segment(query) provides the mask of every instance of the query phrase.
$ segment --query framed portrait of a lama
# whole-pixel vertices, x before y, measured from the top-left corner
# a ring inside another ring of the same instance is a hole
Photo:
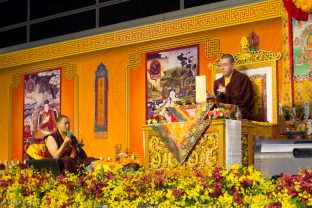
[[[149,119],[157,115],[162,115],[167,107],[172,106],[175,101],[188,100],[195,100],[195,78],[198,74],[198,45],[191,45],[193,46],[188,46],[160,51],[146,53],[146,118]]]
[[[24,74],[23,78],[24,84],[23,121],[23,157],[25,158],[25,153],[30,143],[38,142],[42,141],[43,137],[49,134],[56,129],[56,119],[59,115],[61,111],[61,68],[57,69],[53,69],[34,73]]]

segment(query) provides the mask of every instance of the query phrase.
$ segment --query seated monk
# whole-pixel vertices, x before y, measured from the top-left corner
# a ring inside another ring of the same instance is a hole
[[[45,137],[46,142],[46,146],[49,152],[53,158],[59,159],[63,160],[65,169],[72,173],[78,173],[78,164],[82,164],[85,166],[89,165],[89,164],[97,159],[91,157],[87,157],[86,153],[82,148],[83,144],[82,141],[78,142],[77,138],[71,134],[70,129],[70,122],[68,117],[64,115],[60,115],[56,120],[57,124],[57,130],[49,135]]]

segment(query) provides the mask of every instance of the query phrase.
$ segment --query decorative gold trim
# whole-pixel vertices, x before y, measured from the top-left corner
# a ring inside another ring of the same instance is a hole
[[[170,169],[181,167],[186,170],[189,170],[196,166],[198,168],[202,168],[213,167],[217,166],[218,162],[218,132],[212,132],[210,133],[205,133],[200,141],[199,140],[194,149],[193,149],[186,162],[181,165],[178,163],[176,159],[166,146],[159,136],[151,136],[148,138],[149,144],[148,148],[149,154],[149,163],[148,170],[165,169],[167,168]]]
[[[248,160],[249,162],[248,158],[249,160],[248,155],[249,157],[248,152],[249,154],[248,147],[248,134],[242,134],[241,137],[241,145],[242,155],[242,159],[241,157],[242,161],[241,162],[243,167],[248,167]]]
[[[79,114],[79,80],[77,72],[77,66],[76,64],[72,64],[66,61],[61,61],[57,62],[45,63],[41,64],[32,66],[22,67],[23,68],[19,70],[18,69],[16,73],[12,74],[12,79],[11,86],[9,87],[13,88],[11,89],[19,87],[21,83],[21,77],[23,74],[42,71],[43,70],[59,68],[64,68],[65,74],[65,79],[70,80],[74,79],[74,121],[75,119],[74,131],[77,132],[77,137],[79,137],[79,122],[78,124],[79,120],[78,118]],[[10,101],[12,98],[12,94],[10,94]],[[9,132],[11,132],[11,129],[9,129]],[[12,102],[10,105],[11,106]]]
[[[77,134],[76,137],[79,138],[80,129],[79,128],[79,120],[80,122],[79,115],[79,77],[77,73],[76,68],[73,68],[71,70],[75,70],[74,80],[74,121],[75,119],[74,126],[74,131],[78,133]],[[76,65],[70,65],[73,67],[75,66],[76,67]]]
[[[195,146],[185,163],[181,165],[177,162],[173,155],[162,141],[157,132],[153,131],[152,126],[144,126],[143,129],[144,157],[144,166],[146,171],[161,169],[174,169],[179,168],[184,171],[192,169],[196,163],[197,168],[209,168],[217,166],[225,166],[226,160],[226,132],[225,120],[214,120]],[[268,138],[272,138],[273,129],[278,125],[265,122],[244,122],[243,120],[241,130],[242,138],[241,136],[242,145],[241,143],[242,153],[242,166],[253,165],[254,145],[254,141],[257,137]]]
[[[88,37],[48,45],[0,55],[0,69],[9,67],[16,66],[59,58],[90,52],[129,45],[151,41],[161,39],[200,32],[214,29],[270,19],[282,16],[283,4],[281,0],[271,0],[227,9],[193,16],[137,27]]]
[[[282,15],[282,39],[283,43],[282,50],[283,55],[282,68],[282,73],[281,100],[281,104],[284,106],[292,106],[292,92],[293,94],[291,87],[291,79],[289,69],[289,42],[289,36],[288,31],[289,33],[288,26],[288,14],[286,10],[284,8]]]
[[[49,69],[58,68],[65,68],[65,77],[67,80],[71,80],[78,76],[77,73],[76,68],[77,70],[77,66],[76,64],[72,64],[66,61],[61,61],[57,62],[53,62],[40,64],[36,65],[21,67],[16,73],[12,74],[12,84],[11,82],[12,87],[19,87],[19,86],[21,83],[21,75],[28,73],[36,72]]]
[[[234,54],[233,56],[235,60],[235,66],[240,65],[253,64],[261,62],[276,61],[280,59],[281,58],[281,54],[280,52],[276,53],[269,51],[262,50],[252,51],[249,48],[249,46],[248,41],[246,36],[242,36],[244,37],[241,40],[241,47],[240,51]],[[208,64],[208,68],[216,71],[220,69],[220,58],[218,59],[212,63]]]
[[[64,67],[66,67],[65,70],[65,77],[67,80],[71,80],[76,78],[78,76],[77,72],[76,68],[77,70],[77,65],[75,64],[68,64]]]
[[[125,105],[126,121],[125,125],[126,129],[125,132],[126,146],[126,150],[130,151],[130,70],[125,70],[125,82],[126,80],[125,87]]]
[[[137,48],[135,52],[129,54],[129,60],[127,68],[128,70],[133,69],[131,70],[136,70],[140,68],[141,61],[140,56],[141,58],[141,54],[145,54],[146,52],[157,51],[166,50],[166,49],[182,47],[199,44],[204,43],[204,54],[209,58],[213,55],[221,54],[220,47],[220,39],[217,38],[213,39],[209,39],[206,35],[204,36],[198,36],[190,38],[188,38],[180,40],[168,41],[160,43],[155,44],[147,45]]]
[[[7,153],[8,153],[7,157],[8,161],[11,161],[12,159],[12,103],[13,97],[12,99],[13,88],[12,83],[9,88],[9,104],[8,111],[9,109],[8,114],[9,114],[8,123],[8,149]]]
[[[215,56],[220,57],[222,53],[222,51],[220,49],[220,39],[218,38],[214,39],[207,39],[207,41],[205,43],[204,54],[209,58],[213,56],[213,55],[217,55]]]

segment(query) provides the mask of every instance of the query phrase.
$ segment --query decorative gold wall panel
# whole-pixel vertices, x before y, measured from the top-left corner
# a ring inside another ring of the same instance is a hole
[[[311,91],[312,87],[312,83],[311,79],[307,79],[303,80],[295,80],[294,83],[294,104],[297,105],[304,105],[305,100],[310,102],[310,108],[311,110],[312,100],[312,93]]]
[[[217,165],[218,157],[218,134],[215,132],[211,133],[206,133],[203,135],[203,139],[199,140],[198,145],[197,143],[194,149],[193,149],[186,162],[181,165],[179,164],[173,155],[166,146],[161,140],[160,136],[151,136],[149,141],[150,163],[149,162],[150,167],[149,168],[154,170],[157,169],[170,169],[178,167],[182,167],[185,169],[190,169],[196,165],[200,168],[210,167],[214,167]]]
[[[186,170],[189,170],[195,166],[200,168],[215,167],[216,165],[225,166],[226,149],[225,144],[225,120],[214,120],[208,129],[198,141],[185,163],[181,165],[177,162],[173,155],[169,150],[156,132],[152,130],[151,126],[147,126],[143,127],[143,139],[144,143],[145,161],[144,165],[146,170],[166,169],[179,168]],[[242,165],[245,166],[253,164],[253,145],[256,136],[267,138],[272,138],[273,132],[276,125],[271,123],[263,122],[242,122]]]
[[[282,21],[283,26],[282,27],[282,39],[283,43],[282,54],[283,63],[282,61],[282,78],[281,95],[280,97],[281,99],[280,103],[284,106],[292,106],[292,98],[291,81],[289,65],[289,38],[288,31],[289,33],[288,26],[288,14],[286,10],[283,10]]]
[[[242,134],[241,141],[242,157],[242,166],[247,167],[248,165],[248,134]]]
[[[269,51],[263,50],[251,51],[249,47],[248,41],[246,36],[243,36],[241,40],[241,47],[239,51],[233,55],[235,62],[235,66],[251,64],[255,64],[265,62],[277,61],[281,58],[281,54],[280,52],[276,53]],[[209,64],[208,65],[208,69],[213,70],[213,74],[214,73],[220,69],[220,58],[213,62]]]
[[[9,67],[16,66],[59,58],[95,51],[117,47],[139,43],[193,33],[219,28],[247,23],[280,17],[281,17],[283,9],[283,4],[281,0],[271,0],[228,9],[224,10],[177,19],[124,30],[102,34],[92,36],[64,42],[24,50],[0,55],[0,69]]]
[[[182,47],[192,45],[204,43],[204,53],[208,58],[212,55],[217,54],[221,54],[220,47],[220,39],[210,39],[206,36],[200,36],[198,37],[194,36],[196,37],[182,39],[177,41],[168,41],[160,43],[147,45],[140,47],[137,48],[137,50],[129,55],[128,67],[128,71],[130,69],[135,70],[139,69],[141,61],[140,56],[142,55],[140,54],[145,54],[146,52],[157,51],[165,50],[166,49]]]
[[[14,87],[19,87],[19,86],[21,83],[21,75],[28,73],[41,71],[44,70],[56,68],[64,68],[65,70],[65,77],[67,80],[71,80],[77,77],[77,73],[76,68],[77,68],[76,64],[70,64],[69,62],[65,61],[61,61],[59,62],[55,62],[40,64],[33,66],[27,67],[23,67],[15,73],[12,76],[12,81],[11,86]]]

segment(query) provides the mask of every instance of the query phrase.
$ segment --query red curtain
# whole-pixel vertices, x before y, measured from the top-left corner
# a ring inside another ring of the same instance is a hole
[[[288,13],[291,17],[296,19],[297,20],[307,21],[308,19],[308,13],[307,13],[303,11],[299,8],[297,8],[295,4],[294,5],[293,0],[283,0],[284,4],[285,7]]]

